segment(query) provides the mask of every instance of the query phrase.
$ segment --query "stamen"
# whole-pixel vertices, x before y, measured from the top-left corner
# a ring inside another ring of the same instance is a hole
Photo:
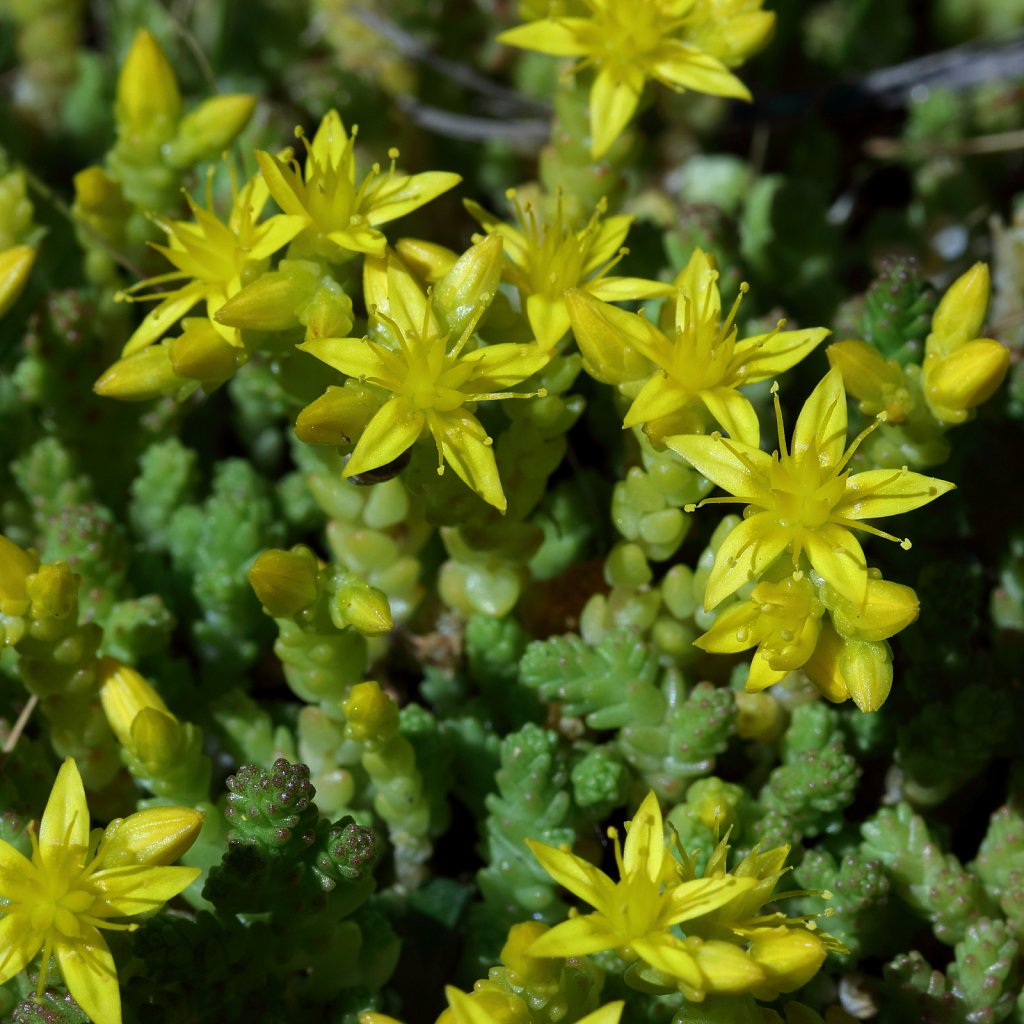
[[[749,284],[746,282],[741,282],[739,289],[739,293],[735,299],[725,321],[721,324],[717,339],[719,343],[725,340],[725,339],[734,328],[734,321],[738,311],[741,302],[749,290]]]
[[[620,878],[624,878],[626,874],[618,830],[613,827],[608,827],[606,835],[613,841],[613,851]]]
[[[855,439],[845,453],[834,471],[837,476],[848,463],[861,444],[873,431],[886,422],[888,418],[887,413],[884,411],[878,414],[873,422],[866,427]]]
[[[779,395],[779,385],[777,380],[772,384],[771,393],[773,397],[779,443],[779,451],[781,458],[785,459],[789,457],[784,434],[784,426]]]

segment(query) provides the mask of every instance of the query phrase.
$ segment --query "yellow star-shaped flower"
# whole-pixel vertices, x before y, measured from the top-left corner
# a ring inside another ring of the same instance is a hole
[[[383,255],[387,240],[377,226],[408,214],[458,184],[462,177],[450,172],[428,172],[415,175],[401,174],[395,167],[398,151],[390,150],[391,167],[384,171],[376,163],[357,187],[356,182],[355,129],[350,136],[336,110],[326,113],[309,148],[303,173],[289,151],[282,158],[259,150],[256,156],[270,192],[283,211],[299,222],[293,257],[312,256],[339,263],[357,253]]]
[[[666,846],[662,814],[655,794],[649,793],[628,825],[626,841],[621,850],[615,829],[608,830],[614,841],[620,880],[616,882],[582,857],[527,839],[527,846],[552,878],[596,909],[594,913],[576,916],[552,928],[533,943],[528,951],[531,956],[580,956],[612,948],[633,961],[637,959],[695,991],[702,991],[706,979],[686,941],[672,934],[672,927],[710,912],[732,900],[754,884],[752,880],[727,877],[680,880],[679,865]]]
[[[206,210],[186,196],[195,221],[157,221],[168,236],[168,245],[154,245],[177,269],[172,272],[139,282],[127,291],[131,294],[149,286],[184,280],[185,284],[168,292],[147,295],[140,298],[162,300],[146,317],[124,346],[122,356],[128,356],[141,350],[159,339],[200,301],[205,301],[210,322],[219,335],[234,346],[241,346],[240,332],[217,322],[213,316],[226,301],[265,269],[270,256],[286,245],[302,227],[302,223],[292,216],[276,215],[261,222],[260,217],[269,197],[267,186],[260,176],[255,176],[236,194],[228,220],[223,223],[213,211],[212,195],[208,195]]]
[[[752,446],[758,445],[759,425],[753,405],[737,388],[767,379],[793,366],[811,352],[830,332],[823,328],[771,332],[737,340],[738,330],[734,323],[742,292],[723,321],[717,270],[709,257],[697,247],[679,279],[675,313],[675,334],[671,339],[643,317],[606,305],[579,291],[570,293],[569,304],[574,332],[588,368],[596,377],[618,384],[628,383],[619,368],[630,364],[626,350],[638,352],[657,367],[634,399],[624,419],[624,428],[641,425],[652,440],[659,443],[667,434],[702,433],[704,410],[735,439]]]
[[[110,920],[156,910],[196,880],[200,869],[167,866],[189,848],[198,833],[203,816],[192,808],[168,807],[142,811],[111,824],[105,834],[90,836],[90,818],[82,781],[74,760],[69,757],[60,769],[36,834],[29,831],[33,847],[31,861],[6,842],[0,840],[0,894],[3,898],[0,922],[0,985],[18,973],[42,950],[37,999],[44,992],[51,955],[56,960],[67,988],[95,1024],[120,1024],[121,1012],[116,966],[100,930],[130,930],[138,926]]]
[[[872,470],[851,475],[846,468],[865,433],[846,449],[847,407],[841,372],[833,368],[812,392],[798,417],[789,449],[786,445],[778,396],[776,402],[779,449],[771,456],[752,445],[718,435],[669,437],[665,442],[710,480],[736,497],[712,498],[700,503],[737,502],[748,505],[743,521],[730,532],[717,552],[705,594],[705,608],[710,610],[746,583],[759,579],[784,551],[790,550],[795,567],[804,553],[815,571],[842,596],[860,606],[867,596],[868,574],[864,553],[853,531],[863,531],[892,540],[898,539],[863,521],[903,513],[923,506],[953,488],[953,484],[906,470]]]
[[[760,0],[584,0],[590,16],[554,16],[522,25],[498,35],[499,42],[555,56],[579,58],[578,66],[595,65],[597,72],[590,95],[591,151],[595,158],[601,157],[613,144],[637,110],[647,79],[653,79],[676,91],[691,90],[720,96],[750,99],[749,90],[729,70],[767,42],[774,25],[774,15],[760,10]]]
[[[501,242],[494,237],[472,247],[435,286],[429,298],[393,250],[379,258],[367,257],[365,294],[377,339],[318,339],[297,346],[350,377],[390,395],[366,423],[344,470],[345,477],[368,472],[396,460],[426,432],[432,434],[438,453],[440,475],[446,461],[469,487],[503,513],[507,507],[489,435],[470,409],[475,402],[527,396],[506,391],[540,370],[551,356],[536,345],[519,344],[471,345],[476,325],[496,293],[501,259]],[[314,441],[328,433],[336,408],[336,388],[303,410],[295,427],[300,437]]]
[[[626,251],[623,245],[634,217],[624,215],[604,217],[606,205],[603,201],[584,226],[578,229],[567,215],[561,196],[556,197],[550,215],[546,216],[531,203],[521,204],[514,189],[506,193],[515,210],[519,226],[503,222],[472,201],[465,201],[466,208],[487,232],[502,237],[508,262],[504,275],[519,291],[527,317],[538,344],[551,350],[570,328],[570,316],[567,300],[573,289],[610,303],[671,294],[673,287],[665,283],[639,278],[607,275]]]

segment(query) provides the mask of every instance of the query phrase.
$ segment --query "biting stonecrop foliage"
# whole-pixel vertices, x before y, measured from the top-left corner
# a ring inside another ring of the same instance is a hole
[[[0,24],[17,28],[19,109],[50,140],[90,155],[65,205],[25,162],[0,149],[0,1020],[295,1020],[301,1015],[345,1024],[846,1024],[911,1019],[997,1024],[1023,1020],[1024,848],[1019,771],[979,843],[951,848],[943,823],[924,817],[960,788],[975,793],[1013,753],[1020,717],[1013,667],[1024,623],[1020,529],[992,568],[992,623],[987,633],[983,569],[958,547],[982,537],[972,462],[1020,440],[983,407],[1014,373],[1006,416],[1020,420],[1019,337],[1010,344],[985,336],[991,321],[1013,332],[1022,224],[994,228],[1005,265],[933,268],[949,285],[937,299],[912,259],[887,261],[828,327],[788,325],[781,308],[825,319],[839,297],[827,275],[840,265],[822,197],[803,179],[758,175],[736,158],[693,152],[722,105],[689,97],[666,109],[675,124],[663,155],[691,154],[670,189],[646,180],[640,130],[628,129],[666,99],[649,82],[674,92],[751,100],[734,70],[765,47],[776,28],[761,0],[523,0],[511,27],[483,5],[471,16],[512,49],[525,89],[554,87],[545,55],[566,58],[536,181],[505,188],[515,147],[482,147],[470,161],[455,146],[444,154],[468,174],[466,189],[508,200],[507,217],[455,192],[463,173],[401,169],[424,162],[424,140],[401,128],[401,155],[373,90],[402,98],[402,109],[447,124],[445,110],[418,105],[412,34],[339,0],[311,0],[352,109],[322,91],[321,52],[292,68],[275,57],[276,36],[311,39],[303,5],[260,4],[260,72],[275,80],[275,101],[223,92],[190,106],[167,11],[132,36],[118,12],[113,117],[77,123],[103,78],[97,55],[83,50],[85,4],[0,4]],[[533,114],[549,109],[441,60],[461,85]],[[914,546],[876,523],[943,499]],[[955,192],[922,172],[919,217]],[[817,6],[805,27],[818,47],[840,35]],[[221,58],[238,48],[213,13],[197,16],[200,35],[220,32]],[[944,974],[912,944],[952,947]],[[397,237],[392,223],[410,216],[424,237]]]

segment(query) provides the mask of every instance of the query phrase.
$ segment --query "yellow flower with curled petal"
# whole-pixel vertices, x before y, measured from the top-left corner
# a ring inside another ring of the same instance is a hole
[[[823,327],[782,332],[780,324],[774,331],[739,340],[735,319],[744,288],[723,320],[717,271],[711,259],[697,247],[679,278],[675,312],[675,335],[671,339],[643,317],[595,301],[591,296],[578,292],[570,293],[569,305],[574,331],[587,365],[597,369],[596,377],[607,376],[621,359],[616,353],[627,346],[641,353],[658,368],[635,397],[624,419],[623,428],[644,425],[645,433],[657,443],[670,434],[701,432],[703,410],[735,439],[752,446],[758,445],[759,429],[757,415],[749,400],[737,389],[742,385],[760,382],[793,366],[808,354],[830,333]]]
[[[615,882],[598,868],[574,854],[527,839],[527,846],[552,878],[596,909],[594,913],[574,917],[553,927],[531,945],[528,951],[533,956],[580,956],[605,950],[616,950],[629,960],[638,960],[695,991],[702,991],[706,980],[687,942],[673,934],[672,928],[718,908],[755,884],[752,880],[729,877],[680,880],[678,864],[665,841],[663,819],[656,795],[651,791],[628,824],[625,845],[620,848],[617,831],[609,828],[621,880]]]
[[[202,823],[202,814],[189,808],[162,808],[139,812],[111,824],[105,834],[90,835],[90,818],[83,785],[75,761],[68,757],[58,773],[37,833],[31,830],[32,856],[30,861],[5,841],[0,841],[0,894],[3,898],[0,922],[0,985],[7,982],[43,950],[36,999],[44,992],[51,957],[55,958],[69,992],[96,1024],[120,1024],[121,1012],[116,966],[100,930],[132,930],[138,925],[110,920],[154,911],[189,886],[200,874],[199,868],[166,867],[192,844]]]
[[[352,378],[390,394],[365,425],[343,472],[347,478],[392,463],[428,431],[438,449],[439,475],[449,463],[464,482],[491,505],[504,512],[507,506],[489,436],[471,410],[475,402],[529,396],[506,391],[542,369],[551,356],[536,345],[500,344],[473,348],[475,327],[496,294],[502,248],[498,239],[489,239],[470,248],[428,296],[394,252],[367,258],[365,278],[366,303],[378,340],[352,338],[311,340],[298,347]],[[295,430],[304,439],[333,434],[329,423],[336,414],[336,394],[330,391],[301,412]]]
[[[177,269],[172,272],[138,282],[123,297],[134,296],[140,289],[183,279],[186,283],[169,291],[137,297],[162,300],[146,317],[124,346],[122,356],[128,356],[141,350],[159,339],[200,301],[205,301],[210,323],[225,340],[238,348],[242,344],[239,330],[216,322],[214,315],[226,301],[265,269],[270,256],[286,245],[302,226],[297,218],[277,214],[261,222],[260,217],[269,197],[267,185],[259,175],[247,182],[241,190],[234,189],[233,205],[226,224],[213,213],[213,201],[209,190],[205,209],[187,196],[194,221],[157,221],[168,237],[168,245],[154,245]]]
[[[760,11],[760,0],[585,0],[588,16],[555,16],[521,25],[498,35],[498,42],[555,56],[580,58],[577,69],[593,64],[598,69],[590,95],[591,153],[600,158],[612,145],[635,114],[648,78],[655,80],[676,91],[692,90],[719,96],[751,99],[748,89],[729,69],[767,42],[774,24],[774,15]]]
[[[452,986],[446,986],[445,993],[450,1007],[438,1019],[437,1024],[528,1024],[532,1017],[523,1000],[518,996],[487,989],[466,993]],[[623,1000],[609,1003],[579,1019],[575,1024],[618,1024],[624,1007]]]
[[[383,254],[387,241],[378,226],[408,214],[461,182],[461,176],[447,172],[428,172],[409,176],[396,171],[397,149],[389,150],[390,167],[383,171],[377,163],[356,187],[355,128],[350,136],[336,110],[326,113],[307,152],[304,173],[288,150],[280,157],[260,150],[255,154],[272,196],[285,213],[294,217],[299,225],[293,257],[314,256],[336,262],[349,259],[354,253]]]
[[[690,462],[700,473],[736,497],[706,499],[703,503],[738,502],[749,506],[741,523],[730,532],[717,552],[705,593],[705,609],[710,610],[746,583],[760,578],[786,550],[790,551],[796,567],[804,554],[815,571],[843,597],[860,606],[866,598],[869,577],[864,553],[853,531],[862,531],[893,540],[899,539],[863,521],[903,513],[923,506],[953,488],[953,484],[906,470],[872,470],[852,475],[846,467],[869,428],[847,448],[847,407],[841,372],[835,368],[826,375],[805,402],[787,449],[777,391],[775,397],[779,449],[770,455],[749,444],[717,435],[668,437],[666,444]]]
[[[546,217],[533,202],[521,203],[514,189],[505,194],[513,204],[519,226],[503,222],[474,202],[466,200],[465,207],[487,232],[502,237],[508,262],[505,276],[519,291],[527,317],[538,344],[551,350],[570,328],[567,300],[572,288],[609,302],[632,300],[671,294],[672,286],[661,282],[631,277],[608,276],[609,272],[627,251],[623,246],[634,217],[626,215],[604,216],[608,204],[603,200],[584,226],[577,229],[567,212],[560,194],[549,204],[550,212]]]
[[[936,418],[942,423],[957,424],[964,422],[975,407],[983,403],[997,390],[1007,374],[1010,363],[1010,350],[998,341],[977,337],[983,325],[989,299],[990,283],[987,265],[979,262],[953,283],[940,302],[933,317],[932,330],[926,340],[922,374],[922,388],[926,402]]]

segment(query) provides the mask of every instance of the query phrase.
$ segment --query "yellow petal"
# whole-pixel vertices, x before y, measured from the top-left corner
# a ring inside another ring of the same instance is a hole
[[[939,303],[932,320],[932,331],[926,341],[926,356],[933,353],[945,358],[969,340],[977,338],[981,331],[988,305],[990,290],[990,276],[987,264],[978,262],[951,285]]]
[[[344,339],[316,339],[298,344],[296,348],[312,355],[326,364],[356,380],[367,381],[397,390],[397,386],[403,381],[406,375],[401,361],[397,355],[381,346],[363,339],[348,338]]]
[[[343,476],[347,477],[374,469],[392,462],[408,449],[421,435],[426,419],[423,412],[412,408],[406,399],[395,398],[386,402],[366,426],[344,469]]]
[[[527,838],[526,844],[546,872],[559,884],[592,906],[603,907],[611,899],[616,887],[609,877],[598,868],[576,855]]]
[[[830,365],[840,370],[846,391],[878,412],[886,406],[887,394],[903,385],[903,371],[895,361],[886,360],[874,346],[859,340],[848,340],[829,345],[826,352]]]
[[[766,971],[772,990],[777,993],[791,991],[805,984],[818,970],[826,957],[826,951],[820,939],[807,928],[774,928],[754,929],[749,938],[749,955]]]
[[[659,880],[665,852],[664,825],[657,796],[652,790],[646,797],[627,826],[627,834],[623,850],[623,860],[626,877],[641,872],[653,881]]]
[[[718,273],[714,259],[698,246],[693,251],[686,265],[678,275],[676,283],[678,292],[675,310],[675,325],[677,333],[681,334],[691,329],[695,317],[701,321],[719,321],[721,314],[721,298],[718,286]]]
[[[584,56],[588,51],[588,47],[583,40],[590,25],[590,19],[575,17],[560,17],[556,20],[537,20],[500,33],[497,37],[497,42],[554,56]]]
[[[590,97],[591,156],[596,159],[603,156],[620,135],[634,114],[639,103],[645,80],[643,69],[633,64],[621,64],[601,67],[592,86]]]
[[[632,277],[612,277],[601,278],[591,283],[586,283],[580,286],[596,298],[606,302],[614,302],[627,301],[671,295],[676,290],[672,284],[647,279]]]
[[[952,483],[909,471],[905,468],[898,470],[884,469],[867,471],[850,476],[846,482],[846,492],[833,509],[833,516],[854,520],[862,520],[885,517],[914,510],[932,501],[956,487]]]
[[[546,957],[574,957],[616,948],[624,944],[624,938],[611,929],[602,914],[593,914],[572,918],[555,926],[531,944],[528,951],[531,956]]]
[[[306,443],[315,444],[342,445],[351,443],[364,431],[367,424],[381,407],[380,393],[349,380],[343,387],[329,387],[325,394],[308,405],[298,414],[294,428],[297,437]]]
[[[667,446],[681,455],[706,478],[743,501],[763,507],[772,507],[774,500],[767,484],[772,461],[771,456],[757,448],[739,441],[727,440],[715,435],[681,435],[667,438],[665,442]]]
[[[787,675],[790,669],[775,669],[769,660],[767,653],[760,648],[755,654],[751,662],[744,690],[749,693],[757,693],[777,683]]]
[[[759,444],[760,430],[757,414],[749,400],[737,390],[725,386],[699,391],[699,397],[712,416],[731,438],[755,449]]]
[[[34,957],[43,945],[44,935],[33,930],[31,926],[31,911],[12,912],[8,910],[0,920],[0,985],[4,984],[21,971]],[[15,893],[4,888],[4,895],[12,899],[17,899]],[[0,873],[4,869],[0,865]]]
[[[755,383],[785,372],[809,354],[830,332],[824,327],[792,331],[782,331],[752,336],[737,343],[732,365],[742,369],[742,383]]]
[[[283,160],[264,151],[256,151],[255,155],[263,177],[270,192],[277,204],[286,215],[297,217],[309,224],[312,220],[302,201],[303,190],[301,179],[295,169]]]
[[[750,100],[751,96],[746,86],[720,61],[710,54],[681,42],[670,40],[659,50],[659,58],[651,70],[652,76],[672,88],[694,90],[712,95]]]
[[[845,452],[848,421],[845,392],[841,373],[836,369],[832,369],[815,388],[802,407],[792,436],[791,455],[796,456],[809,450],[815,452],[822,468],[836,467]]]
[[[671,354],[671,344],[654,326],[642,318],[603,302],[582,290],[570,290],[566,295],[566,303],[576,340],[582,354],[587,372],[597,380],[617,385],[647,376],[651,369],[647,351],[654,349],[665,352],[666,360]]]
[[[131,729],[137,715],[145,708],[152,708],[167,714],[171,713],[158,693],[143,676],[133,668],[113,658],[103,657],[97,663],[97,673],[100,684],[100,696],[103,710],[109,724],[122,745],[129,746],[131,742]]]
[[[527,296],[525,305],[528,320],[537,342],[543,349],[550,350],[558,343],[568,330],[570,325],[570,318],[566,304],[562,296],[551,296],[541,293],[535,293]]]
[[[634,399],[623,420],[623,427],[626,429],[663,418],[679,412],[692,404],[695,397],[692,392],[673,377],[663,371],[655,370]]]
[[[475,417],[460,408],[449,412],[427,411],[427,421],[430,429],[440,446],[444,459],[467,485],[488,503],[504,513],[507,507],[507,501],[503,492],[492,446],[485,430]]]
[[[882,706],[891,689],[893,674],[890,649],[884,641],[846,641],[840,655],[838,667],[850,696],[862,712],[873,712]]]
[[[160,338],[201,300],[205,297],[205,285],[200,282],[194,282],[179,289],[163,300],[146,315],[142,322],[126,343],[122,350],[122,356],[127,357],[143,349]]]
[[[324,167],[339,171],[348,179],[350,184],[354,184],[355,160],[351,158],[345,163],[346,154],[350,154],[349,137],[338,111],[332,108],[323,117],[310,147],[315,162]]]
[[[702,988],[703,978],[694,958],[686,949],[680,941],[666,932],[655,932],[645,938],[632,942],[632,948],[642,960],[659,971],[697,990]]]
[[[77,940],[69,941],[59,937],[55,945],[54,952],[66,985],[72,996],[95,1024],[121,1024],[121,1006],[116,967],[107,945],[97,929],[84,924]]]
[[[803,548],[815,571],[845,598],[857,604],[864,602],[868,581],[866,560],[859,542],[851,531],[834,523],[827,523],[816,529],[802,531]]]
[[[625,1003],[622,1000],[609,1003],[587,1015],[579,1020],[577,1024],[619,1024]]]
[[[519,383],[543,369],[550,360],[552,354],[535,345],[502,343],[482,347],[460,359],[459,365],[471,367],[472,373],[459,388],[468,395],[481,394],[485,392],[502,390]]]
[[[142,864],[96,871],[92,876],[92,882],[100,895],[103,903],[90,909],[92,914],[99,917],[131,916],[157,910],[168,900],[185,890],[201,873],[200,868],[141,865]]]
[[[448,172],[426,172],[410,176],[396,174],[378,177],[366,191],[360,209],[369,224],[374,226],[394,220],[418,208],[459,184],[462,179],[460,175]]]
[[[747,600],[722,610],[711,629],[694,641],[694,645],[708,652],[726,654],[737,653],[750,648],[757,642],[748,627],[758,617],[759,609],[757,603]]]
[[[744,520],[729,533],[718,550],[707,584],[704,601],[705,610],[710,610],[745,584],[760,577],[790,545],[791,534],[779,526],[778,521],[772,513],[764,512],[755,514]]]
[[[0,534],[0,610],[7,614],[22,615],[27,608],[19,608],[23,604],[27,605],[29,599],[26,584],[27,578],[39,569],[39,558],[24,550],[4,536]],[[11,607],[7,608],[8,602]]]
[[[838,703],[848,700],[850,695],[840,668],[840,659],[847,642],[835,632],[831,624],[826,622],[821,631],[815,650],[803,667],[804,673],[828,700]]]
[[[59,771],[40,822],[38,843],[40,857],[46,867],[52,871],[60,870],[63,865],[78,861],[83,865],[89,841],[90,817],[83,784],[74,759],[67,757]]]
[[[23,855],[6,841],[0,840],[0,895],[16,904],[37,893],[37,870],[30,860]],[[5,947],[0,943],[0,952]]]
[[[876,641],[886,639],[894,635],[917,619],[919,610],[919,602],[915,591],[908,586],[884,580],[869,578],[866,597],[861,606],[840,598],[830,609],[831,617],[837,632],[849,638]]]

